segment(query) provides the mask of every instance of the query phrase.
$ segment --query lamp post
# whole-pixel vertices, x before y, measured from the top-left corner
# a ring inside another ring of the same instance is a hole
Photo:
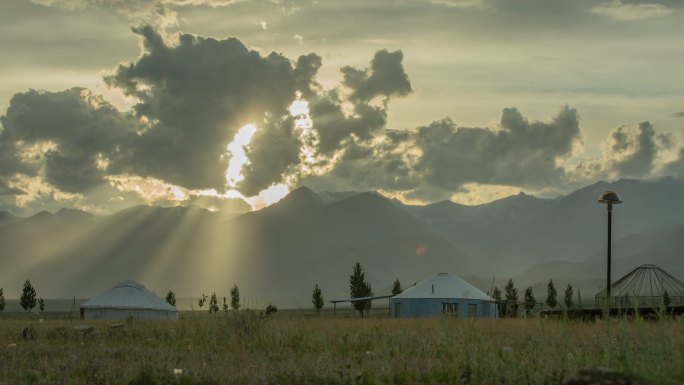
[[[622,201],[617,193],[610,191],[605,191],[599,198],[598,202],[602,203],[607,205],[608,222],[607,231],[607,275],[606,294],[606,298],[609,311],[611,307],[610,297],[611,298],[610,292],[611,288],[611,237],[612,215],[612,207],[614,204],[618,204],[622,203]]]

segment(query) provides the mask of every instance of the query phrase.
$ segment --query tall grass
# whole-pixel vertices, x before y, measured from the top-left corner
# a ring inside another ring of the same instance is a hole
[[[0,320],[0,383],[83,384],[227,383],[244,384],[320,384],[561,384],[564,378],[582,368],[604,367],[657,384],[679,384],[684,382],[684,323],[680,320],[652,322],[622,320],[589,322],[529,319],[484,320],[478,319],[407,319],[308,318],[279,316],[264,318],[253,312],[229,313],[213,317],[188,317],[175,322],[131,321],[122,328],[112,330],[107,322],[88,322],[95,329],[85,334],[66,321]],[[21,330],[30,323],[34,329],[35,339],[24,341],[21,337]]]

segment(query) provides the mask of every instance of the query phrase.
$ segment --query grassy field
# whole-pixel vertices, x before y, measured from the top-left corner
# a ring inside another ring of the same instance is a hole
[[[265,319],[252,311],[213,317],[185,317],[176,322],[128,321],[121,328],[111,329],[111,322],[91,322],[22,318],[0,319],[0,384],[225,384],[321,384],[560,384],[569,376],[581,368],[604,367],[631,377],[641,377],[648,384],[682,384],[684,378],[684,319],[651,322],[619,320],[588,322],[530,319],[479,320],[446,318],[397,320],[382,318],[360,319],[356,318],[302,317],[280,313]],[[30,324],[34,339],[22,339],[22,330]],[[75,327],[88,324],[93,330],[85,332]]]

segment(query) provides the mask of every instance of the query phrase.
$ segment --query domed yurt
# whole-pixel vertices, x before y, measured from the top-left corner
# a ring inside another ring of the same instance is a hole
[[[675,306],[684,305],[684,283],[657,266],[652,264],[645,264],[636,268],[618,280],[611,284],[610,303],[610,308],[619,308],[623,309],[634,308],[651,307],[655,308],[665,305]],[[598,307],[605,306],[606,289],[595,295],[595,305]]]
[[[448,273],[439,273],[421,282],[390,299],[392,317],[430,317],[437,316],[460,317],[497,317],[496,302],[486,294],[459,277]]]
[[[127,280],[118,284],[112,288],[89,300],[80,306],[81,314],[81,319],[90,320],[124,320],[128,318],[162,320],[178,320],[178,310],[163,299],[145,288],[142,284],[131,280]]]

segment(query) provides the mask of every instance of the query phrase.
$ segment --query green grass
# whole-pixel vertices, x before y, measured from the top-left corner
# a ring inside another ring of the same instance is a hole
[[[0,319],[0,384],[34,384],[224,384],[321,384],[561,384],[564,378],[582,368],[604,367],[657,384],[679,384],[684,382],[684,323],[681,319],[649,322],[620,320],[588,322],[530,319],[481,320],[477,319],[420,319],[398,320],[383,318],[360,319],[356,318],[305,317],[284,313],[266,319],[253,312],[215,316],[185,317],[176,322],[128,321],[122,329],[110,330],[110,322],[86,322],[95,329],[86,335],[74,329],[82,321],[21,319]],[[23,341],[20,333],[28,324],[34,328],[35,340]],[[174,368],[190,371],[192,375],[174,376]]]

